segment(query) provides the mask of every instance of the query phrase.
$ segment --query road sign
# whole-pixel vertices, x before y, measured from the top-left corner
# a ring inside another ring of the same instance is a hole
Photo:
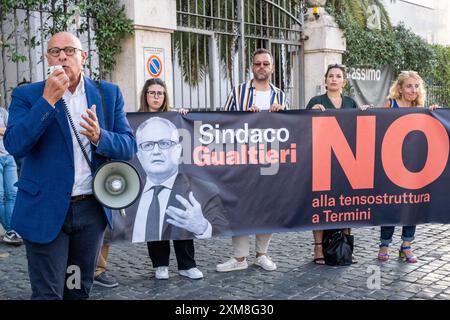
[[[144,48],[145,70],[145,79],[154,78],[159,78],[164,81],[165,79],[165,68],[164,53],[164,49],[160,48]]]

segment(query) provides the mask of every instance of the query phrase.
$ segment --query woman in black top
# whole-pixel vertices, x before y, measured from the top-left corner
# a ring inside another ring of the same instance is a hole
[[[319,109],[323,111],[326,109],[359,108],[358,107],[357,103],[350,97],[342,95],[342,90],[347,83],[346,79],[345,68],[343,65],[333,64],[328,66],[325,76],[326,92],[325,94],[312,97],[307,106],[306,109]]]
[[[313,97],[309,102],[306,109],[319,109],[323,111],[329,109],[358,108],[357,103],[350,97],[342,95],[342,90],[346,84],[346,79],[345,66],[338,64],[333,64],[328,66],[325,76],[326,92],[325,94]],[[314,263],[322,265],[326,263],[324,258],[322,244],[323,238],[323,230],[313,230],[314,240]],[[345,234],[350,234],[351,230],[349,227],[343,230]]]

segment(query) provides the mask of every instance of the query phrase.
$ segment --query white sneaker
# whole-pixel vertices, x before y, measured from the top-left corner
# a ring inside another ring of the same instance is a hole
[[[168,267],[157,267],[155,273],[155,278],[160,280],[164,280],[169,279],[169,274]]]
[[[2,239],[5,243],[16,246],[19,246],[23,244],[23,240],[19,234],[15,231],[13,230],[11,230],[6,232]]]
[[[266,255],[263,255],[256,258],[255,259],[254,264],[259,266],[268,271],[273,271],[277,268],[275,263]]]
[[[197,268],[196,267],[186,270],[179,270],[179,274],[182,276],[187,277],[195,280],[204,278],[203,277],[203,273]]]
[[[236,260],[234,257],[223,263],[216,266],[216,271],[219,272],[226,272],[240,270],[247,269],[248,265],[246,259],[242,260],[244,261],[240,261]]]

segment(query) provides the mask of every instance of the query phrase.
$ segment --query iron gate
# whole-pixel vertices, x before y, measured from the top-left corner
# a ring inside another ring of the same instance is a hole
[[[1,49],[0,60],[0,104],[7,107],[9,104],[11,91],[21,82],[33,82],[45,79],[47,72],[47,63],[45,57],[47,39],[46,35],[61,30],[73,31],[80,39],[84,50],[88,51],[88,58],[85,68],[85,74],[95,77],[98,71],[99,59],[94,39],[95,35],[93,28],[95,18],[79,15],[77,0],[53,0],[44,5],[36,6],[31,10],[19,5],[9,14],[2,12],[3,8],[0,4],[0,45]]]
[[[232,87],[239,83],[251,78],[250,66],[252,53],[258,48],[267,48],[273,53],[276,70],[272,78],[272,82],[287,93],[291,108],[297,108],[304,104],[302,91],[300,84],[302,71],[301,47],[300,42],[303,22],[304,2],[299,0],[184,0],[177,0],[177,30],[173,36],[173,51],[174,106],[200,110],[221,110]]]

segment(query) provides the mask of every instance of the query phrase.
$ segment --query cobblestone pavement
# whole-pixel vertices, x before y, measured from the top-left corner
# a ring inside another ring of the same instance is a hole
[[[169,300],[224,299],[308,299],[380,299],[450,299],[450,225],[429,225],[418,226],[414,250],[419,259],[417,264],[408,264],[399,260],[396,254],[400,241],[400,228],[396,228],[390,261],[383,263],[376,261],[379,227],[355,229],[355,253],[359,262],[349,267],[318,266],[312,263],[312,236],[310,232],[275,234],[269,249],[269,254],[279,267],[271,273],[251,264],[247,270],[225,273],[219,273],[215,271],[216,264],[229,258],[231,253],[231,241],[228,237],[196,241],[196,260],[205,277],[201,280],[191,280],[179,276],[176,269],[176,262],[172,251],[169,280],[156,280],[147,253],[146,245],[117,244],[111,247],[109,262],[109,272],[116,277],[120,284],[117,288],[109,289],[95,286],[91,292],[91,299],[165,299]],[[12,247],[0,242],[0,299],[29,299],[30,292],[24,247]],[[376,288],[377,270],[381,275],[380,289]],[[255,240],[252,236],[252,247]],[[252,256],[248,262],[254,261]]]

